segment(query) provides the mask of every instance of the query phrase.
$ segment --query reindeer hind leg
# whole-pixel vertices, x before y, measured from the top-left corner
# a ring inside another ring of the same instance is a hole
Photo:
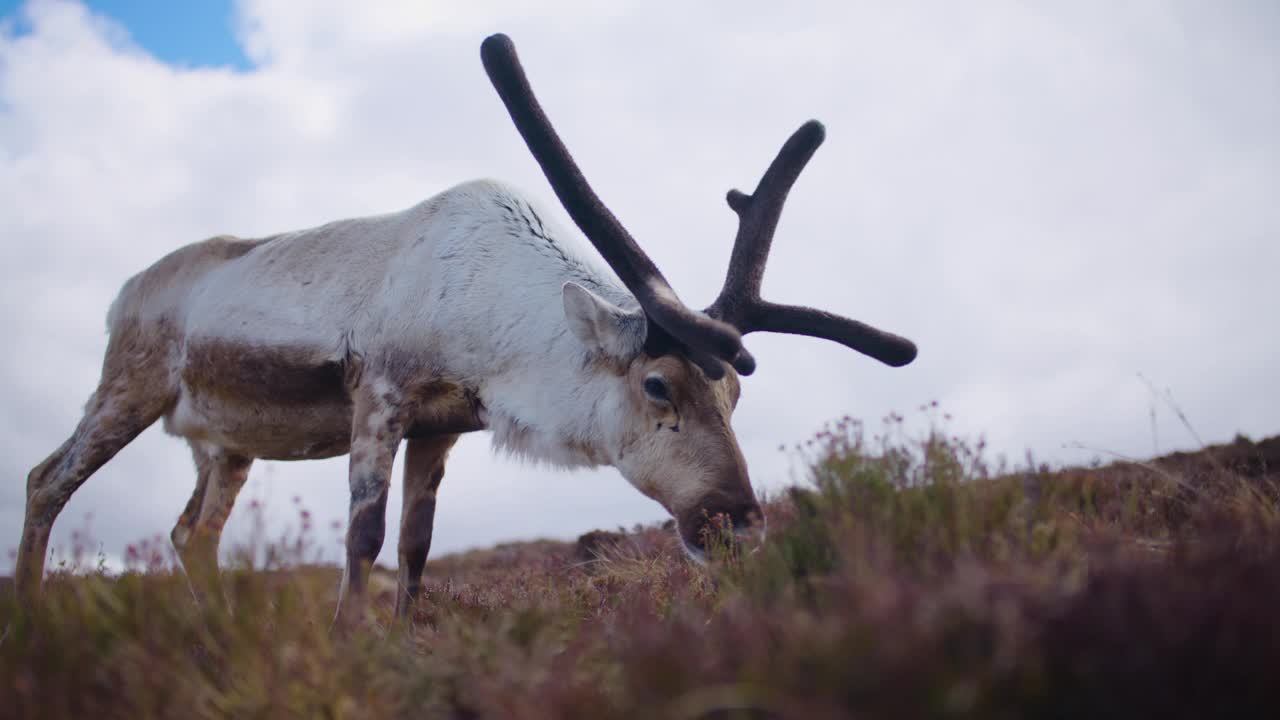
[[[28,604],[35,600],[42,580],[50,532],[57,517],[73,494],[91,475],[167,411],[175,397],[168,381],[168,367],[157,347],[136,346],[137,328],[128,328],[126,332],[114,333],[108,345],[101,382],[86,406],[85,413],[70,438],[29,473],[27,481],[27,502],[15,573],[17,595]]]
[[[209,447],[193,442],[192,448],[197,470],[197,484],[192,496],[172,531],[171,538],[197,598],[220,597],[219,593],[209,593],[210,589],[216,589],[218,573],[217,553],[222,531],[239,492],[246,482],[253,459],[215,447]]]
[[[31,598],[42,579],[49,538],[54,522],[74,492],[98,469],[159,417],[162,410],[141,414],[116,412],[109,408],[99,407],[85,415],[70,439],[29,474],[27,484],[27,504],[15,576],[20,596]]]

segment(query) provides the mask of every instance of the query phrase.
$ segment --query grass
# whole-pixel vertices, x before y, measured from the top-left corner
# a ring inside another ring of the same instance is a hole
[[[394,581],[380,575],[369,628],[343,639],[329,633],[338,571],[305,565],[306,544],[294,541],[268,555],[267,569],[232,568],[223,577],[232,611],[191,601],[184,577],[169,570],[154,546],[139,554],[139,571],[117,576],[56,574],[39,609],[27,614],[0,598],[0,625],[8,627],[0,652],[0,717],[470,718],[1217,717],[1275,715],[1280,703],[1280,438],[1256,444],[1243,439],[1196,454],[1084,469],[1011,471],[987,465],[980,447],[937,432],[912,440],[896,418],[875,438],[847,417],[796,449],[809,481],[767,504],[769,540],[753,548],[712,539],[714,561],[706,569],[688,563],[669,530],[643,527],[627,533],[596,532],[574,543],[522,543],[438,559],[427,565],[428,590],[409,624],[391,622]]]

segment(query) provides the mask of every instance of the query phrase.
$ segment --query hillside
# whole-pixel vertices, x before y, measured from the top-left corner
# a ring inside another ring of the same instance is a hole
[[[1280,615],[1280,437],[1095,468],[1010,472],[989,468],[978,447],[938,434],[913,441],[900,431],[870,438],[848,418],[827,428],[796,452],[811,476],[807,485],[769,502],[770,538],[751,548],[719,542],[710,567],[692,566],[663,528],[592,532],[573,543],[542,541],[510,544],[430,561],[427,592],[409,625],[390,622],[395,579],[380,572],[368,626],[347,638],[329,633],[337,571],[297,565],[305,547],[279,547],[269,569],[228,571],[224,581],[232,610],[192,602],[182,577],[163,569],[118,577],[54,577],[41,609],[28,615],[1,598],[0,717],[407,717],[488,718],[1193,717],[1270,716],[1280,712]]]

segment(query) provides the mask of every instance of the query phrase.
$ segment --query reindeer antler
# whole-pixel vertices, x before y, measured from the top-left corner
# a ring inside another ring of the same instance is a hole
[[[484,67],[516,126],[567,212],[636,298],[648,320],[645,350],[653,356],[680,349],[712,379],[722,378],[726,361],[744,376],[754,371],[755,361],[740,342],[742,334],[765,331],[806,335],[833,340],[895,367],[910,363],[917,353],[913,342],[856,321],[816,309],[770,303],[760,298],[760,286],[776,226],[790,188],[826,135],[821,123],[809,120],[788,139],[751,196],[732,189],[726,199],[740,221],[723,290],[702,315],[684,304],[648,256],[593,191],[534,96],[510,38],[497,33],[485,39],[480,50]]]
[[[809,120],[787,140],[751,195],[731,189],[726,201],[739,217],[739,225],[724,285],[717,299],[705,310],[706,314],[732,324],[743,334],[764,331],[806,335],[835,341],[892,366],[906,365],[916,357],[916,347],[911,341],[857,321],[812,308],[774,304],[760,298],[760,288],[774,233],[788,193],[804,167],[825,138],[825,129],[817,120]]]
[[[711,378],[718,379],[724,375],[723,362],[731,362],[742,353],[740,333],[733,325],[701,314],[684,305],[656,266],[594,192],[552,126],[533,93],[510,38],[502,33],[485,38],[481,47],[482,60],[487,73],[516,126],[567,212],[639,302],[649,322],[645,349],[658,356],[676,345]]]

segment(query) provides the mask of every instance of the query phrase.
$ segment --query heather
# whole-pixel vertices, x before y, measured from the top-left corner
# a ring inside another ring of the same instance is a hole
[[[690,563],[667,528],[591,532],[574,543],[537,541],[440,558],[427,564],[426,591],[409,622],[393,622],[394,575],[378,572],[365,625],[349,634],[330,630],[339,571],[313,565],[306,535],[246,549],[223,577],[224,596],[197,603],[162,545],[139,547],[126,574],[54,573],[39,608],[24,613],[6,593],[0,599],[0,717],[652,718],[1185,717],[1271,716],[1280,704],[1280,437],[1257,443],[1246,440],[1146,461],[1063,469],[991,463],[980,446],[936,430],[915,436],[897,417],[872,432],[846,417],[792,450],[805,481],[766,503],[768,538],[744,544],[713,536],[708,566]]]

